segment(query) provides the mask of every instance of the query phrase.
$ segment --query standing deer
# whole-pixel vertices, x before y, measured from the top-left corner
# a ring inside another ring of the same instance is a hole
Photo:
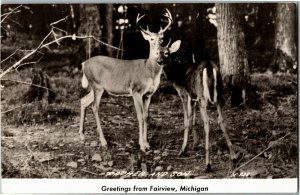
[[[207,107],[208,101],[216,105],[218,113],[218,121],[223,132],[230,152],[230,156],[233,161],[236,158],[232,146],[231,142],[226,131],[222,113],[223,97],[222,80],[217,65],[210,61],[203,61],[197,64],[195,63],[184,63],[176,58],[176,56],[169,56],[170,52],[166,52],[163,57],[164,63],[165,61],[164,72],[168,80],[172,82],[173,85],[180,97],[183,105],[184,115],[184,126],[185,126],[183,143],[180,151],[178,155],[181,155],[185,153],[187,144],[190,126],[192,126],[192,120],[195,116],[195,107],[198,101],[202,119],[204,124],[205,135],[206,163],[206,173],[211,171],[209,152],[210,147],[209,144],[209,119],[207,113]],[[194,146],[198,141],[197,133],[194,129]]]
[[[149,41],[150,50],[148,59],[124,60],[103,56],[99,56],[93,57],[82,63],[83,76],[82,79],[82,87],[86,89],[89,85],[91,89],[86,96],[81,99],[81,108],[80,127],[79,132],[81,140],[84,140],[84,121],[86,109],[93,102],[92,108],[96,121],[100,141],[102,146],[106,147],[107,143],[102,130],[98,113],[101,97],[104,91],[107,91],[109,94],[117,96],[132,96],[137,114],[139,125],[139,141],[140,149],[143,151],[150,148],[147,138],[147,126],[148,110],[151,98],[153,94],[158,88],[163,67],[163,62],[161,56],[163,52],[166,48],[161,46],[163,35],[164,33],[172,23],[172,17],[168,9],[165,15],[168,19],[168,25],[157,33],[150,32],[147,26],[147,31],[139,25],[142,34],[145,40]],[[169,50],[172,53],[178,50],[181,42],[178,40],[172,44]],[[140,17],[137,15],[137,24],[144,15]]]

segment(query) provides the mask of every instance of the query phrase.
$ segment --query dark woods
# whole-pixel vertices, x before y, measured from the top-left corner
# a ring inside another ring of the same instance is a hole
[[[210,59],[218,62],[217,31],[216,27],[209,22],[207,9],[214,7],[214,4],[128,4],[124,5],[120,4],[109,5],[105,4],[93,5],[61,5],[42,4],[40,5],[26,5],[26,8],[20,9],[20,13],[16,13],[10,16],[10,19],[4,22],[1,26],[3,41],[9,40],[13,41],[17,39],[28,40],[22,44],[29,44],[42,38],[49,32],[51,23],[67,16],[67,20],[57,26],[65,31],[58,31],[58,36],[69,34],[87,35],[90,34],[105,42],[121,49],[117,50],[91,40],[90,47],[87,40],[76,40],[64,39],[59,47],[72,46],[72,50],[74,62],[70,62],[72,66],[78,64],[82,59],[101,54],[126,59],[131,59],[146,58],[148,54],[147,47],[135,23],[137,13],[146,14],[145,18],[141,21],[146,29],[146,24],[150,24],[149,29],[153,31],[158,31],[160,27],[166,23],[161,17],[167,7],[174,16],[174,23],[169,31],[165,32],[165,41],[181,39],[182,43],[178,56],[183,61],[194,61],[199,62],[203,60]],[[249,60],[250,70],[256,70],[263,71],[269,68],[270,64],[276,66],[270,57],[274,55],[274,44],[276,5],[271,3],[265,4],[248,4],[244,3],[241,7],[240,11],[244,17],[243,25],[245,36],[245,41],[249,54]],[[3,5],[0,10],[4,13],[16,6],[14,5]],[[191,53],[194,53],[194,59],[192,59]],[[291,69],[292,62],[287,69]],[[295,33],[295,41],[298,37]],[[91,51],[85,51],[89,47]],[[7,54],[4,51],[3,58]],[[278,51],[275,55],[281,55]],[[280,69],[275,67],[274,70]]]

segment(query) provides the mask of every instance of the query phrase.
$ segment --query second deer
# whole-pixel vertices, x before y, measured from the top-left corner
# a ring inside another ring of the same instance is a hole
[[[117,96],[132,96],[137,114],[139,125],[139,142],[140,148],[143,152],[150,147],[147,138],[147,126],[148,110],[152,94],[156,91],[159,85],[163,66],[163,62],[161,56],[166,48],[161,46],[163,34],[172,23],[172,18],[168,9],[165,15],[168,19],[168,25],[157,33],[151,32],[140,27],[144,39],[148,41],[150,46],[149,57],[148,59],[124,60],[103,56],[99,56],[93,57],[82,63],[82,68],[83,72],[82,83],[83,88],[87,88],[89,86],[91,90],[86,96],[81,99],[81,106],[80,127],[79,132],[81,140],[84,140],[84,120],[87,107],[92,104],[92,108],[96,121],[100,141],[102,146],[106,147],[107,143],[102,130],[98,113],[101,97],[104,91],[107,91],[109,94]],[[179,49],[181,41],[177,40],[169,49],[171,53],[175,52]],[[137,16],[137,24],[142,17]]]
[[[232,148],[232,144],[227,133],[222,112],[223,99],[222,80],[217,65],[210,61],[203,61],[199,63],[184,63],[176,58],[174,55],[170,57],[165,55],[166,58],[164,60],[166,64],[164,68],[164,72],[167,78],[173,85],[180,97],[183,105],[184,115],[184,124],[185,126],[183,143],[179,153],[179,155],[185,154],[188,138],[190,128],[195,115],[195,107],[197,102],[199,102],[199,107],[204,126],[205,134],[206,166],[206,172],[209,172],[211,169],[209,153],[210,152],[209,131],[209,118],[207,112],[207,107],[208,101],[216,105],[218,114],[218,122],[223,132],[230,152],[230,156],[233,161],[236,157]],[[194,145],[198,142],[196,131],[194,129]]]

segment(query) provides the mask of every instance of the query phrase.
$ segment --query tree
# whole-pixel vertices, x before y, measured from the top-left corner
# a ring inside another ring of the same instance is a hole
[[[101,32],[100,21],[101,17],[100,19],[99,9],[97,5],[89,4],[81,4],[80,7],[80,26],[78,30],[78,34],[89,36],[93,36],[99,39],[101,39],[102,31]],[[95,41],[91,38],[84,40],[85,50],[86,54],[86,58],[90,58],[92,53],[95,49],[99,49],[100,45],[100,43]]]
[[[221,72],[225,86],[231,93],[231,105],[234,107],[239,106],[243,102],[245,105],[245,98],[246,86],[248,82],[249,78],[249,71],[247,55],[245,43],[245,36],[243,30],[243,12],[240,10],[243,10],[243,4],[229,3],[216,3],[217,29],[218,45],[220,66]]]
[[[296,3],[278,3],[276,9],[275,42],[275,47],[274,58],[271,67],[274,73],[279,70],[284,71],[293,66],[296,62],[296,56],[297,51],[295,42],[296,42],[295,38],[296,34]],[[297,67],[292,67],[295,68]]]
[[[107,4],[106,7],[106,25],[105,23],[106,28],[106,32],[107,42],[109,45],[113,45],[113,10],[114,12],[113,8],[113,4]],[[114,57],[113,51],[111,47],[107,47],[106,51],[107,49],[108,56]]]

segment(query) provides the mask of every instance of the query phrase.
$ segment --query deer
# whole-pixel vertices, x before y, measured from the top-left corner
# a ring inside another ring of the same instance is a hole
[[[217,65],[212,61],[208,60],[200,61],[199,63],[191,62],[186,62],[180,61],[176,55],[172,54],[166,49],[163,58],[164,63],[165,61],[164,74],[169,82],[170,81],[180,97],[183,106],[184,116],[184,133],[182,145],[178,155],[185,155],[190,127],[195,124],[195,117],[196,105],[198,102],[202,120],[204,124],[205,138],[205,151],[206,172],[211,172],[209,137],[209,118],[207,112],[207,106],[209,102],[216,105],[218,114],[218,122],[226,140],[230,153],[230,157],[234,164],[236,161],[236,156],[232,147],[232,143],[227,133],[222,110],[224,104],[223,93],[223,85],[221,75]],[[194,147],[198,142],[197,131],[193,128],[194,140]]]
[[[164,32],[168,29],[172,22],[172,16],[168,9],[164,15],[168,19],[168,23],[164,29],[160,28],[159,32],[150,32],[148,26],[146,31],[139,24],[139,22],[144,16],[137,15],[136,23],[139,27],[144,39],[149,42],[150,49],[148,59],[125,60],[104,56],[96,56],[89,59],[82,63],[82,73],[83,71],[82,84],[82,88],[90,88],[90,92],[81,99],[81,109],[79,133],[81,141],[84,141],[84,121],[87,107],[92,104],[92,109],[96,122],[99,139],[102,147],[107,148],[107,142],[104,136],[101,126],[98,112],[101,98],[104,91],[111,95],[118,96],[132,96],[139,124],[139,140],[140,150],[144,152],[150,149],[150,146],[147,139],[147,128],[148,110],[152,96],[157,89],[159,85],[163,67],[163,62],[161,57],[166,48],[161,46]],[[170,54],[175,52],[180,48],[181,41],[178,40],[168,47]]]

